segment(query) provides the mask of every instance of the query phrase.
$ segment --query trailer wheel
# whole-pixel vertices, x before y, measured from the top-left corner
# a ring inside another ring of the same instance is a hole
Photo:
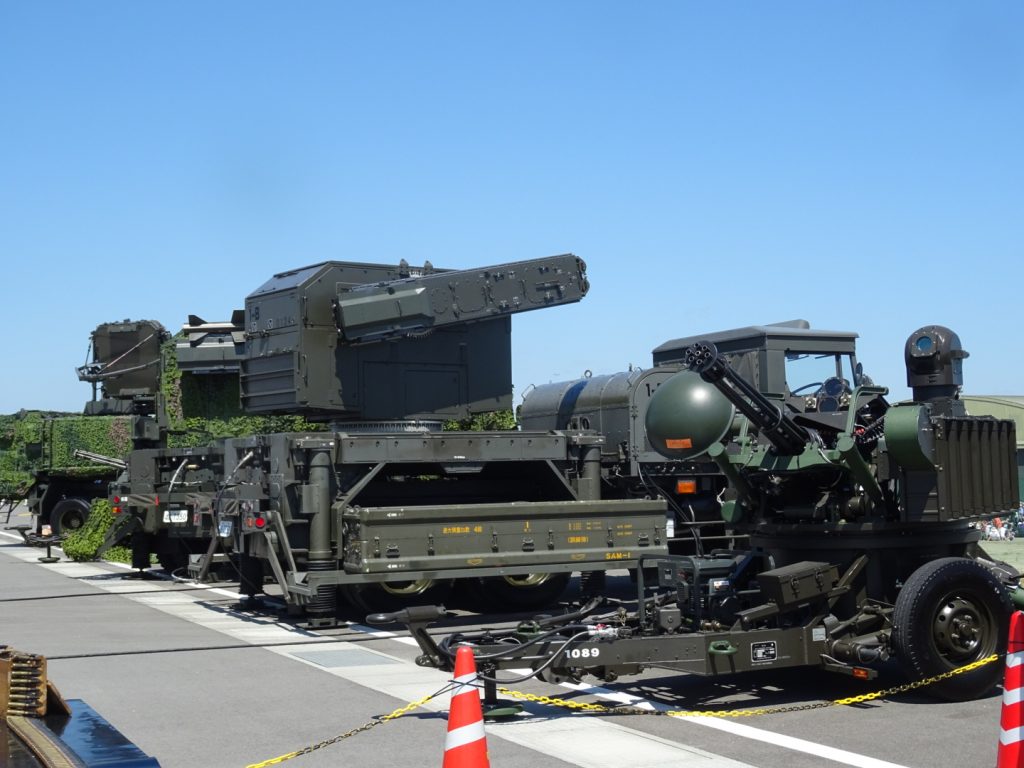
[[[59,536],[71,533],[83,526],[90,512],[90,505],[86,500],[79,498],[66,498],[56,504],[50,514],[49,522],[53,536]]]
[[[996,576],[981,563],[963,558],[942,558],[923,565],[908,578],[897,597],[893,617],[892,643],[896,654],[908,673],[923,677],[935,676],[997,653],[1005,653],[1011,605],[1005,591]],[[999,682],[1003,670],[1001,664],[991,663],[980,668],[930,685],[924,690],[930,694],[949,701],[966,701],[985,695]]]
[[[186,553],[182,552],[165,552],[157,552],[157,559],[162,569],[173,575],[177,571],[188,565],[188,557]]]
[[[540,573],[499,577],[487,577],[476,580],[472,588],[477,602],[483,610],[531,610],[546,607],[560,598],[565,591],[571,578],[571,573],[564,572]]]
[[[351,584],[343,585],[340,590],[345,599],[354,606],[369,613],[397,611],[411,606],[443,604],[449,597],[452,585],[450,581],[425,578],[411,581],[395,581],[383,583]]]
[[[250,598],[264,592],[265,574],[264,561],[256,557],[243,553],[238,553],[237,557],[240,587],[240,593]]]
[[[132,568],[140,571],[148,569],[151,565],[152,535],[140,530],[132,533],[129,541],[131,552]]]
[[[176,540],[166,540],[158,543],[156,554],[157,560],[162,568],[170,574],[185,568],[189,562],[189,549],[184,542]]]

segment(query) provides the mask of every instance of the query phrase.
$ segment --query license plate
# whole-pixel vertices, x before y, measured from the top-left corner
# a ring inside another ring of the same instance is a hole
[[[218,535],[222,537],[226,537],[232,535],[233,523],[231,520],[221,520],[218,525]]]
[[[189,518],[189,515],[187,509],[168,509],[164,511],[163,518],[164,523],[178,524],[187,523]]]

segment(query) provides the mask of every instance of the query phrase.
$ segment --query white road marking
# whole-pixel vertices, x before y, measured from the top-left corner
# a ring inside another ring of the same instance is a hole
[[[107,580],[89,580],[88,584],[131,600],[246,643],[257,645],[288,643],[263,649],[405,702],[414,701],[446,687],[451,680],[451,674],[413,665],[407,661],[344,641],[323,644],[321,635],[279,624],[272,620],[254,626],[250,619],[212,611],[196,593],[167,592],[156,582],[133,582],[128,585]],[[551,755],[582,768],[620,768],[624,765],[642,768],[671,765],[680,768],[754,768],[747,764],[598,719],[568,718],[539,719],[524,715],[509,722],[484,726],[487,734]],[[317,651],[354,649],[378,655],[387,663],[327,668],[295,654],[308,651],[310,642],[317,642]],[[38,564],[54,572],[78,579],[109,575],[109,571],[92,564],[63,561],[55,564]],[[37,550],[24,550],[4,547],[5,552],[28,562],[37,561]],[[423,708],[436,712],[448,710],[448,695],[427,702]]]
[[[860,768],[906,768],[902,765],[879,759],[780,734],[776,734],[733,722],[714,718],[682,718],[701,725],[725,731],[731,734],[814,755],[826,759]]]
[[[727,732],[733,735],[763,742],[861,768],[906,768],[898,764],[800,739],[758,729],[721,718],[675,716],[677,719]],[[560,687],[589,694],[606,701],[652,710],[670,711],[669,707],[623,692],[585,684],[566,683]],[[390,637],[394,640],[415,646],[416,642],[413,638],[376,630],[360,625],[352,625],[352,629],[371,633],[379,637]],[[509,674],[527,674],[528,669],[508,670]]]
[[[743,768],[746,764],[626,728],[606,720],[570,717],[546,719],[516,719],[503,723],[487,723],[487,732],[588,768],[620,768],[624,763],[638,768],[668,764],[706,768]],[[250,618],[243,620],[228,613],[214,613],[193,593],[167,592],[158,584],[144,581],[134,582],[89,581],[94,586],[113,593],[128,592],[122,596],[253,645],[288,642],[300,644],[323,639],[320,635],[277,623],[272,618],[254,627]],[[293,654],[302,646],[292,645],[264,649],[405,701],[417,700],[429,691],[441,690],[451,678],[445,672],[413,666],[403,660],[401,665],[390,664],[327,668]],[[898,764],[717,718],[678,716],[679,720],[860,768],[905,768]],[[77,579],[109,575],[109,571],[87,563],[38,564],[38,550],[3,547],[8,554]],[[590,685],[563,683],[562,687],[592,695],[605,700],[665,711],[667,707],[621,692]],[[415,645],[413,638],[354,624],[353,629],[372,636]],[[335,643],[318,643],[318,650],[353,648],[346,640]],[[423,707],[435,711],[447,710],[447,701],[432,700]],[[235,598],[237,593],[211,587],[205,591]],[[109,564],[130,569],[123,564]]]
[[[859,768],[905,768],[905,766],[794,737],[766,731],[725,719],[708,717],[673,715],[674,719],[683,720],[694,724],[712,728],[734,735],[813,755],[819,757]],[[562,683],[563,687],[618,703],[665,711],[672,711],[669,707],[622,692],[584,684]]]
[[[499,737],[585,768],[621,768],[624,764],[636,768],[654,768],[668,765],[686,768],[750,768],[747,764],[598,719],[569,717],[535,718],[526,713],[506,722],[489,722],[484,725],[487,735]],[[376,689],[407,701],[418,700],[427,691],[440,690],[452,680],[450,674],[431,669],[391,664],[332,668],[326,671],[368,688]],[[425,703],[424,708],[437,712],[447,710],[447,695]],[[271,650],[290,655],[299,649],[277,648]],[[313,662],[300,658],[304,663],[323,669]],[[338,647],[350,644],[340,640]]]

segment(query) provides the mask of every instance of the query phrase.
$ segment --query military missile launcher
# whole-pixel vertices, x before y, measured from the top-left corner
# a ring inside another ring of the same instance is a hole
[[[511,407],[511,314],[580,301],[589,290],[584,263],[572,254],[461,271],[330,261],[276,275],[246,298],[243,352],[239,360],[241,406],[246,413],[271,418],[299,417],[322,422],[326,431],[270,430],[212,442],[205,447],[134,451],[116,499],[143,527],[211,534],[210,546],[189,570],[203,578],[218,547],[237,560],[244,595],[258,596],[270,582],[292,612],[316,624],[333,624],[339,596],[366,609],[435,599],[462,578],[481,599],[515,608],[545,604],[562,593],[573,571],[602,571],[611,564],[634,565],[644,553],[665,552],[665,502],[646,498],[602,497],[599,456],[604,437],[591,429],[478,432],[441,431],[444,422]]]
[[[589,289],[583,263],[572,254],[462,271],[329,262],[276,276],[246,299],[247,353],[242,368],[242,400],[247,411],[297,413],[330,421],[330,433],[262,435],[226,441],[226,466],[233,479],[218,500],[221,532],[231,532],[248,591],[258,591],[261,573],[269,571],[291,608],[317,622],[331,622],[338,592],[364,609],[397,602],[429,600],[445,592],[455,578],[469,577],[485,598],[507,605],[542,604],[561,594],[572,570],[604,569],[608,562],[635,561],[642,551],[664,550],[664,504],[655,500],[602,500],[597,459],[602,438],[592,431],[472,433],[438,431],[442,421],[511,407],[510,314],[580,301]]]
[[[955,675],[946,674],[1004,651],[1011,600],[1022,604],[1016,571],[985,556],[975,522],[1016,509],[1018,502],[1013,421],[967,415],[959,398],[965,352],[956,334],[943,326],[926,326],[911,334],[904,349],[912,401],[889,404],[885,387],[875,386],[855,362],[851,335],[833,335],[835,349],[825,354],[809,333],[755,329],[710,336],[699,342],[661,347],[657,353],[685,368],[663,383],[648,403],[644,424],[650,444],[666,458],[683,462],[708,457],[729,482],[720,510],[729,525],[748,535],[749,548],[646,560],[639,574],[636,607],[607,612],[596,599],[569,615],[526,622],[514,630],[452,635],[438,644],[423,630],[444,611],[429,608],[371,617],[371,621],[405,620],[425,653],[421,662],[450,670],[456,643],[474,643],[485,680],[505,668],[532,668],[542,678],[554,682],[593,675],[608,681],[653,667],[708,676],[806,665],[869,680],[886,659],[896,659],[912,677],[930,679],[929,691],[952,700],[982,696],[1000,680],[1001,665],[989,663]],[[813,378],[797,378],[789,363],[806,363],[817,370]],[[762,338],[754,355],[741,338]]]
[[[397,421],[460,419],[475,413],[511,408],[511,314],[580,301],[589,289],[582,261],[570,255],[456,272],[435,269],[428,263],[423,268],[330,262],[276,275],[246,298],[246,352],[241,375],[241,398],[247,413],[295,413],[327,421],[372,422],[380,426]]]

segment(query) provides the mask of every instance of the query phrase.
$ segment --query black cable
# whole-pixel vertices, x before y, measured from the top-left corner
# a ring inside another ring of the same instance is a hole
[[[479,661],[514,661],[528,653],[530,648],[540,644],[552,637],[565,636],[561,633],[566,630],[576,633],[564,640],[558,648],[550,652],[549,658],[539,667],[524,677],[504,682],[520,682],[535,676],[539,672],[551,665],[556,657],[571,643],[583,637],[589,637],[594,624],[604,623],[596,620],[591,624],[585,625],[579,624],[562,627],[558,630],[552,630],[532,638],[528,642],[516,644],[511,650],[484,654],[474,654],[475,659]],[[464,642],[474,637],[481,639],[490,633],[485,632],[469,634],[454,634],[443,639],[438,645],[439,651],[452,660],[455,655],[449,650],[452,644]]]
[[[63,599],[83,597],[114,596],[146,594],[151,594],[169,592],[181,592],[208,591],[211,587],[190,587],[181,589],[171,588],[162,588],[158,590],[138,590],[113,592],[103,591],[57,595],[48,595],[33,597],[22,597],[0,598],[0,603]]]
[[[541,627],[559,624],[559,622],[566,623],[587,616],[599,606],[605,602],[607,598],[600,596],[595,596],[590,599],[577,610],[566,614],[537,619],[536,624]]]
[[[220,502],[224,493],[229,486],[234,487],[232,483],[238,471],[257,455],[255,449],[250,449],[237,463],[221,484],[211,504],[212,531],[211,540],[204,557],[207,561],[200,571],[200,577],[205,577],[212,562],[212,558],[219,543],[219,528],[221,520],[220,511]],[[231,553],[225,553],[229,555],[227,560],[241,582],[242,576],[240,570],[231,557]],[[240,517],[238,523],[242,523]]]
[[[157,649],[126,651],[114,651],[61,655],[46,655],[47,661],[62,660],[70,660],[124,656],[134,656],[223,650],[254,649],[259,649],[288,646],[313,646],[323,644],[336,644],[340,641],[336,638],[325,638],[321,640],[309,640],[303,639],[259,644],[243,643],[226,645],[194,646]]]
[[[483,680],[500,684],[513,684],[523,682],[535,677],[540,673],[552,665],[559,654],[563,652],[570,644],[579,639],[589,636],[589,631],[583,631],[566,639],[564,643],[552,653],[547,660],[538,667],[527,674],[517,677],[503,680],[496,678],[487,676],[478,672],[478,677]]]
[[[651,480],[641,464],[639,468],[639,476],[645,487],[649,491],[653,490],[658,495],[662,496],[667,502],[673,510],[679,514],[680,518],[684,518],[683,509],[671,495]],[[698,556],[703,556],[704,553],[702,540],[700,536],[695,513],[693,511],[692,506],[688,505],[690,510],[690,521],[692,525],[687,527],[694,541],[695,551]]]

